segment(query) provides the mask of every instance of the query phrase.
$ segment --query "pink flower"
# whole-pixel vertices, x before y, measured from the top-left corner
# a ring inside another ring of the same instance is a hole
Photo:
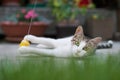
[[[33,10],[29,10],[31,11],[27,11],[29,12],[26,14],[31,15],[35,14],[35,11]]]
[[[26,18],[24,19],[30,19],[32,17],[28,15],[23,16]]]
[[[37,13],[36,14],[34,10],[30,10],[28,11],[24,9],[22,9],[20,14],[16,14],[16,16],[19,20],[19,17],[21,19],[22,18],[23,20],[27,20],[30,21],[28,20],[32,18],[33,19],[37,18],[38,14]]]
[[[22,9],[21,11],[23,14],[26,13],[26,9]]]
[[[27,14],[28,15],[32,18],[35,18],[39,15],[37,14],[36,14],[34,10],[30,10]]]

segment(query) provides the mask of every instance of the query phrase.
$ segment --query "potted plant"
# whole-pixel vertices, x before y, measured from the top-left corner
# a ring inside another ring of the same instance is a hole
[[[114,20],[110,14],[105,15],[101,14],[96,13],[98,14],[93,14],[92,16],[87,19],[86,24],[87,24],[86,29],[86,33],[89,37],[93,37],[100,36],[104,39],[102,40],[112,39],[114,31],[115,31],[115,27],[114,29],[115,25],[115,24]]]
[[[24,36],[28,34],[32,34],[38,36],[43,36],[46,29],[48,25],[49,24],[44,21],[43,20],[43,16],[38,16],[40,15],[33,10],[29,10],[23,9],[22,10],[18,12],[14,15],[6,19],[9,21],[5,21],[1,22],[1,27],[6,36],[6,40],[10,41],[14,41],[18,42],[22,40]]]
[[[63,37],[69,36],[73,34],[76,28],[80,23],[80,22],[76,17],[78,16],[76,15],[83,14],[86,12],[87,7],[81,4],[85,4],[83,3],[79,3],[83,0],[77,0],[75,3],[75,0],[49,0],[48,3],[49,7],[50,6],[52,13],[52,14],[55,19],[55,21],[54,21],[56,24],[57,36],[58,38]],[[81,5],[83,6],[78,6]]]

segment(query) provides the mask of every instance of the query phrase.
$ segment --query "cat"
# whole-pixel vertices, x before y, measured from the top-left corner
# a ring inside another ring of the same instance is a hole
[[[91,54],[94,53],[96,49],[98,44],[102,41],[102,38],[100,37],[96,37],[92,39],[88,39],[84,36],[84,32],[82,26],[78,26],[76,30],[74,35],[69,37],[59,39],[55,39],[42,37],[37,37],[33,35],[26,35],[24,38],[24,40],[27,40],[31,42],[32,43],[37,44],[37,47],[36,45],[34,46],[23,46],[18,49],[21,54],[33,54],[47,56],[62,57],[84,57],[89,55],[93,55]]]

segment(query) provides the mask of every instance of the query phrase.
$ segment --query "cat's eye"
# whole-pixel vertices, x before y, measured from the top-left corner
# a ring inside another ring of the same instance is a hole
[[[86,50],[89,48],[85,47],[82,49],[86,51]]]
[[[75,43],[76,46],[79,46],[79,42],[77,40]]]

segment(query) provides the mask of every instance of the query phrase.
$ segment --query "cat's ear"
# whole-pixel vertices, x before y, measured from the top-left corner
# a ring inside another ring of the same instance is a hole
[[[90,39],[87,44],[86,46],[89,47],[95,48],[98,44],[99,43],[103,40],[102,39],[101,37],[95,37],[97,38]]]
[[[72,39],[72,44],[75,45],[79,46],[80,42],[84,39],[84,35],[82,26],[78,26],[74,35]]]
[[[83,30],[82,26],[78,26],[75,32],[75,34],[83,34],[84,33]]]
[[[100,43],[102,41],[102,37],[97,37],[90,40],[92,41],[92,42],[96,44]]]

